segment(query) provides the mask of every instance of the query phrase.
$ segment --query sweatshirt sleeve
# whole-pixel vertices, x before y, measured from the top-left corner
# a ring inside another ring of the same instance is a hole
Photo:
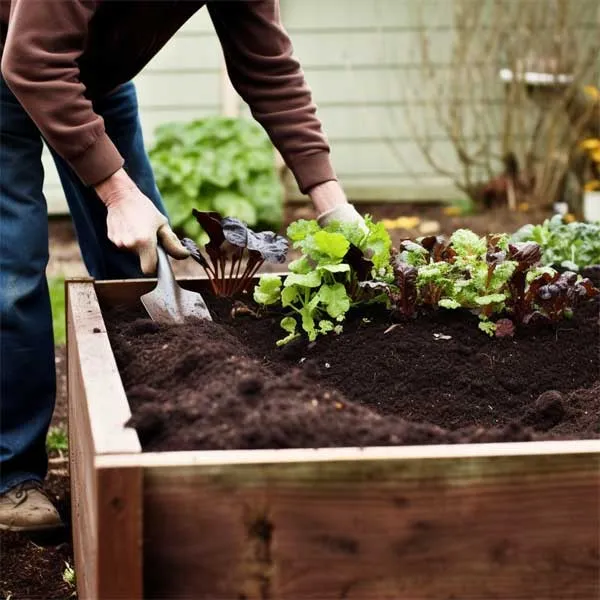
[[[84,49],[90,20],[96,9],[97,0],[12,0],[8,32],[0,69],[8,86],[35,123],[50,146],[67,161],[85,184],[94,185],[105,179],[122,167],[124,161],[105,131],[103,119],[94,112],[91,101],[85,97],[85,86],[80,82],[77,61]]]
[[[293,56],[292,44],[280,20],[279,0],[264,0],[224,1],[207,2],[211,18],[222,46],[229,76],[235,89],[249,106],[253,116],[263,127],[293,173],[302,193],[306,192],[316,185],[336,178],[330,159],[330,149],[319,120],[316,115],[316,108],[299,62]]]

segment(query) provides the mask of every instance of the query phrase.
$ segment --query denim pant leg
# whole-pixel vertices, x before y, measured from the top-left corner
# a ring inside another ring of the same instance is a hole
[[[54,158],[74,223],[79,244],[84,262],[90,275],[97,279],[135,278],[143,276],[140,267],[139,259],[135,253],[118,248],[107,238],[106,210],[93,189],[83,185],[79,179],[65,161],[53,153]],[[150,198],[162,213],[166,214],[145,148],[138,112],[138,104],[134,84],[129,82],[111,94],[95,103],[94,110],[103,117],[107,133],[125,160],[124,168],[143,193]]]
[[[55,403],[55,368],[51,310],[45,272],[48,259],[48,227],[46,202],[43,194],[42,141],[39,131],[0,77],[0,493],[28,479],[44,479],[47,468],[45,440]]]

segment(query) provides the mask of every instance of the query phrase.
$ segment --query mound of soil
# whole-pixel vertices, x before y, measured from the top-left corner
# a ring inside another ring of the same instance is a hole
[[[278,315],[231,317],[230,303],[207,298],[216,321],[162,327],[144,317],[143,311],[114,311],[106,315],[109,334],[134,415],[128,425],[137,428],[144,450],[239,449],[420,444],[583,438],[600,437],[600,407],[598,301],[580,308],[574,318],[555,327],[540,327],[517,333],[513,339],[491,339],[477,329],[477,320],[467,313],[443,311],[405,323],[391,324],[388,314],[350,315],[343,334],[326,336],[311,344],[300,341],[279,349],[274,342],[282,336]]]

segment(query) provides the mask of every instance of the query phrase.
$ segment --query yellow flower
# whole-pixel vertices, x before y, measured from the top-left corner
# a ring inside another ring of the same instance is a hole
[[[382,222],[386,229],[412,229],[416,227],[421,221],[419,217],[399,217],[395,219],[383,219]]]
[[[461,207],[457,206],[448,206],[443,209],[444,214],[448,216],[459,216],[463,213]]]
[[[587,191],[593,191],[600,190],[600,180],[594,180],[590,181],[584,185],[584,190]]]
[[[585,150],[589,150],[592,151],[600,149],[600,140],[598,139],[592,138],[588,138],[580,143],[580,147]]]
[[[587,95],[593,99],[596,99],[600,98],[600,91],[594,86],[590,85],[586,85],[583,89],[586,94]]]
[[[569,213],[568,213],[564,215],[563,220],[566,223],[571,223],[576,221],[577,220],[575,216],[573,214]]]
[[[596,150],[594,150],[591,154],[591,158],[594,162],[599,163],[600,163],[600,148]]]

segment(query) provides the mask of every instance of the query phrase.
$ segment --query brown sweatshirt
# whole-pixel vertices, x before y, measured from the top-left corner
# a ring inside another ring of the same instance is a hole
[[[3,45],[1,71],[6,82],[48,142],[72,167],[85,184],[94,185],[105,179],[123,166],[123,159],[105,131],[102,118],[94,112],[92,101],[133,78],[192,15],[206,4],[222,46],[232,84],[249,106],[253,115],[264,128],[294,174],[302,193],[318,184],[336,178],[329,157],[329,148],[300,65],[292,56],[292,45],[280,21],[279,0],[50,0],[0,0],[0,19]]]

